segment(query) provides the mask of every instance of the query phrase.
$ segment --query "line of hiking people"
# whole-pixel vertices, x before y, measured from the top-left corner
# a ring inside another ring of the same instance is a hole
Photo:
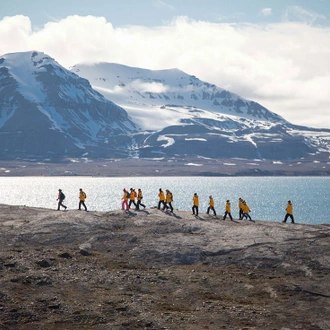
[[[141,189],[139,188],[137,194],[134,188],[130,188],[130,192],[124,188],[123,191],[124,193],[122,197],[122,210],[130,210],[132,203],[135,207],[135,210],[139,210],[142,205],[145,209],[145,205],[141,203],[143,196]],[[173,213],[173,208],[172,204],[173,200],[173,195],[171,191],[167,189],[164,192],[160,187],[158,195],[159,200],[157,208],[162,211],[169,210]],[[252,221],[250,214],[249,216],[250,209],[246,202],[241,198],[239,198],[239,219],[241,220],[245,218]],[[192,200],[193,204],[192,209],[193,215],[198,216],[199,212],[199,198],[197,193],[194,193]],[[232,220],[233,220],[231,213],[231,205],[229,200],[226,201],[225,212],[223,218],[224,221],[227,216]],[[217,216],[214,206],[214,200],[211,194],[209,197],[209,205],[206,213],[209,214],[212,209],[214,216]]]
[[[146,208],[145,204],[142,203],[143,197],[142,190],[139,188],[137,192],[134,188],[130,188],[129,191],[125,188],[123,189],[122,204],[122,210],[129,210],[134,204],[135,210],[140,210],[141,207]],[[158,194],[158,209],[163,211],[168,210],[173,213],[173,208],[172,204],[173,200],[173,195],[171,191],[167,189],[164,192],[160,187]],[[240,220],[246,219],[252,221],[250,214],[249,214],[251,210],[245,200],[240,197],[238,200],[239,216]],[[199,198],[197,193],[194,193],[192,200],[193,205],[192,208],[192,215],[199,216]],[[78,211],[83,206],[86,212],[87,208],[85,202],[87,195],[80,187],[79,192],[79,200]],[[282,222],[286,222],[289,217],[294,224],[293,207],[292,202],[288,201],[285,218]],[[223,220],[229,217],[232,222],[233,218],[231,214],[231,205],[230,200],[226,200],[225,211],[223,216]],[[67,207],[63,203],[65,196],[62,190],[58,189],[58,211],[62,206],[66,211]],[[211,210],[214,216],[217,216],[214,205],[215,205],[212,195],[209,195],[209,205],[206,214],[210,214]]]

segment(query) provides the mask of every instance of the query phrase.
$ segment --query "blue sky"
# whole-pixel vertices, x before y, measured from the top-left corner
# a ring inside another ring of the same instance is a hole
[[[330,0],[176,0],[53,0],[12,0],[3,2],[0,7],[0,55],[13,52],[36,50],[48,54],[66,68],[82,62],[111,62],[151,69],[178,68],[203,80],[260,103],[293,123],[317,127],[330,127]]]
[[[35,0],[31,1],[25,0],[11,0],[1,4],[0,16],[13,16],[19,14],[29,16],[33,25],[39,27],[51,20],[59,20],[71,15],[86,15],[103,16],[116,27],[128,25],[156,26],[170,21],[176,16],[186,16],[195,20],[204,20],[210,22],[234,22],[267,23],[280,21],[291,15],[291,19],[313,21],[319,24],[329,24],[330,10],[330,0],[202,0],[166,0],[162,1],[158,0],[64,0]],[[298,6],[306,10],[306,15],[290,12],[289,8]]]

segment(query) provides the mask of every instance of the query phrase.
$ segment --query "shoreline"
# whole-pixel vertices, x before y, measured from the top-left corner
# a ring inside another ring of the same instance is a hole
[[[185,176],[233,177],[256,176],[254,177],[275,176],[305,176],[326,177],[330,176],[330,166],[329,159],[325,159],[315,162],[311,159],[301,160],[282,161],[235,159],[200,159],[193,158],[189,159],[120,159],[98,160],[86,159],[68,160],[56,163],[44,161],[0,160],[0,177],[27,176],[81,176],[104,177],[118,177],[129,176],[134,177]]]

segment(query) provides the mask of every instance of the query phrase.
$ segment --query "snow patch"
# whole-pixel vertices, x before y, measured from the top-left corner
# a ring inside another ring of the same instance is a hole
[[[204,138],[185,138],[186,141],[201,141],[206,142],[208,141]]]
[[[157,139],[157,141],[164,141],[164,140],[168,142],[165,144],[160,145],[165,148],[166,148],[174,144],[175,142],[176,141],[172,138],[168,137],[164,135],[160,135]]]

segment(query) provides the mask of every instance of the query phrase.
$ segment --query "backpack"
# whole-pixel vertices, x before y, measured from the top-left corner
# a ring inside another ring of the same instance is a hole
[[[84,193],[84,197],[87,198],[87,196],[85,192]]]
[[[126,194],[128,195],[126,195],[129,200],[130,198],[130,192],[128,190]]]
[[[65,196],[63,192],[61,192],[60,195],[60,199],[63,200],[65,199]]]

